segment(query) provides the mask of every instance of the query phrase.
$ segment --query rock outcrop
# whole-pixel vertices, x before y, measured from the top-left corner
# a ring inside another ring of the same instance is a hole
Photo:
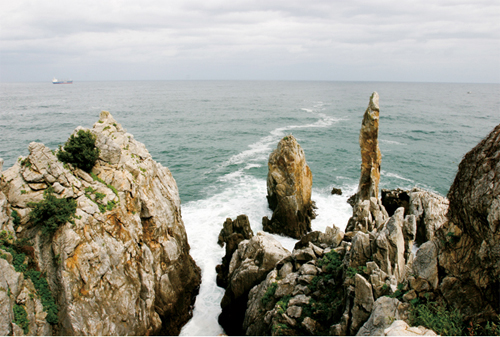
[[[299,239],[304,235],[311,230],[311,219],[314,218],[314,205],[311,200],[312,174],[306,162],[304,152],[293,136],[290,135],[283,138],[279,143],[277,149],[270,154],[268,165],[267,192],[267,196],[269,207],[273,210],[273,214],[270,220],[266,217],[263,218],[263,229],[271,233],[283,234],[295,238]]]
[[[233,255],[229,267],[228,279],[226,291],[221,302],[222,312],[219,317],[219,322],[229,335],[243,335],[242,327],[248,299],[248,294],[252,288],[262,282],[279,261],[291,255],[283,246],[271,236],[259,231],[256,235],[249,240],[245,240],[239,243],[238,248]]]
[[[222,259],[222,264],[216,266],[217,276],[217,285],[226,289],[228,281],[229,265],[232,257],[238,246],[241,241],[251,239],[253,236],[253,232],[250,225],[248,217],[245,215],[240,215],[233,221],[229,218],[227,218],[219,235],[218,244],[222,247],[226,246],[225,250],[226,254]]]
[[[441,287],[444,296],[448,302],[471,316],[480,316],[487,319],[500,313],[500,247],[498,243],[500,239],[500,125],[497,125],[491,133],[469,152],[465,155],[459,166],[458,172],[448,194],[450,204],[448,214],[449,222],[440,229],[440,235],[441,251],[439,255],[439,266],[444,269],[447,276],[442,282]],[[467,296],[462,295],[467,288]]]
[[[30,143],[29,148],[30,154],[2,173],[0,184],[0,226],[11,238],[4,240],[5,248],[19,246],[14,254],[18,257],[24,254],[24,267],[14,259],[11,263],[5,249],[0,261],[2,273],[0,277],[1,288],[8,289],[8,296],[0,292],[1,307],[12,314],[14,306],[26,310],[30,334],[97,335],[116,335],[177,334],[190,316],[193,302],[201,280],[200,271],[189,254],[190,249],[181,215],[180,200],[176,183],[169,170],[153,160],[144,145],[135,140],[108,112],[102,111],[99,120],[90,131],[97,136],[96,146],[100,149],[100,157],[90,174],[70,165],[61,163],[50,149],[39,143]],[[30,218],[31,203],[41,201],[49,186],[56,197],[76,201],[76,212],[74,220],[61,226],[51,235],[43,235]],[[19,333],[19,326],[10,322],[14,319],[7,313],[0,324],[0,334],[6,335]],[[50,290],[56,314],[49,325],[46,304],[40,304],[41,299]],[[33,271],[28,278],[28,272],[15,272],[22,267]],[[48,287],[45,292],[39,291],[45,281]]]

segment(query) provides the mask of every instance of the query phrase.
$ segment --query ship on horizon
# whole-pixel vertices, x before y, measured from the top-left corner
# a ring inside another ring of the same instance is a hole
[[[71,84],[74,82],[71,80],[58,80],[54,77],[52,81],[53,84]]]

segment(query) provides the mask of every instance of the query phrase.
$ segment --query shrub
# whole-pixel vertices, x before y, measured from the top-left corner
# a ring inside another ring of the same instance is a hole
[[[437,302],[429,302],[425,304],[412,305],[410,312],[410,323],[415,326],[421,325],[433,330],[440,335],[447,335],[460,336],[464,334],[464,323],[461,315],[457,309],[454,309],[450,311],[442,304],[438,304]]]
[[[42,233],[45,235],[51,235],[62,225],[68,222],[74,223],[73,217],[75,216],[77,204],[75,200],[71,198],[59,199],[53,195],[53,188],[51,187],[44,191],[44,199],[38,203],[29,203],[28,206],[33,208],[30,214],[30,219],[34,225],[42,228]]]
[[[14,304],[13,310],[14,316],[14,318],[13,322],[23,329],[24,334],[27,335],[29,334],[29,322],[27,313],[23,305]]]
[[[268,303],[271,302],[277,289],[278,285],[276,282],[273,282],[267,289],[265,294],[264,295],[261,299],[262,304],[266,307]]]
[[[13,210],[11,213],[11,215],[13,219],[13,223],[15,227],[18,227],[21,223],[21,218],[19,214],[16,210]]]
[[[89,131],[79,130],[76,137],[72,134],[63,147],[59,146],[60,150],[57,154],[57,158],[62,162],[71,164],[87,172],[90,172],[99,156],[100,152],[98,148],[95,147],[96,136]]]
[[[56,304],[53,296],[51,292],[47,281],[45,277],[44,278],[40,271],[30,270],[24,274],[29,277],[33,283],[37,292],[37,293],[41,300],[43,307],[44,311],[47,312],[46,321],[51,324],[58,324],[58,308]]]

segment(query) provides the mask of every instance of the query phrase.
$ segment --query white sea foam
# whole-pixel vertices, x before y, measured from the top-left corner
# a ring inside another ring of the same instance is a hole
[[[396,141],[381,139],[380,142],[383,143],[398,145],[407,145],[407,144]]]
[[[397,174],[389,172],[382,170],[381,173],[382,176],[391,177],[406,181],[413,183],[415,181],[407,178],[405,178]]]
[[[182,328],[181,335],[217,335],[223,333],[223,329],[219,325],[217,320],[221,311],[220,304],[225,289],[217,287],[215,267],[221,263],[225,250],[217,245],[218,235],[226,218],[234,219],[240,214],[246,214],[249,218],[252,229],[255,233],[262,230],[262,217],[266,216],[271,217],[272,211],[268,208],[266,196],[267,190],[266,181],[246,174],[241,169],[219,178],[220,182],[227,185],[226,189],[206,199],[189,202],[182,207],[183,218],[191,248],[191,254],[202,271],[202,283],[196,301],[192,319]],[[351,186],[344,190],[343,196],[331,195],[328,188],[320,189],[313,189],[312,198],[316,203],[318,216],[312,222],[312,230],[318,230],[325,231],[326,226],[334,224],[344,230],[352,211],[346,201],[348,195],[353,194],[357,186]],[[276,239],[288,250],[292,251],[297,239],[276,235],[271,235]]]
[[[245,163],[253,163],[267,160],[269,154],[276,145],[277,142],[286,135],[288,131],[299,129],[314,128],[321,128],[328,127],[337,122],[343,120],[341,119],[335,118],[323,113],[316,112],[312,109],[303,108],[303,110],[311,113],[319,118],[316,122],[302,125],[293,125],[277,128],[271,131],[269,135],[262,138],[257,142],[248,146],[249,149],[232,156],[225,162],[219,165],[218,169],[219,171],[230,165],[237,165]]]
[[[318,120],[313,123],[302,125],[293,125],[277,128],[271,131],[269,135],[262,138],[257,142],[248,146],[249,149],[231,157],[216,169],[218,171],[231,165],[241,165],[233,171],[218,178],[217,186],[212,189],[217,192],[205,199],[189,202],[182,206],[183,217],[191,249],[191,254],[202,271],[202,282],[199,294],[196,299],[193,317],[182,329],[181,335],[215,335],[223,333],[223,329],[219,325],[217,320],[221,311],[220,304],[225,289],[216,286],[216,265],[220,263],[226,250],[217,245],[218,235],[226,218],[234,219],[241,214],[247,214],[254,234],[263,230],[261,219],[265,216],[271,217],[272,212],[268,207],[266,196],[267,192],[266,179],[257,178],[247,174],[247,170],[267,164],[269,154],[279,140],[292,130],[316,127],[327,127],[340,120],[315,111],[322,107],[321,101],[312,109],[301,109],[306,112],[318,116]],[[334,224],[344,230],[351,212],[350,206],[346,202],[348,193],[343,196],[333,196],[327,189],[313,189],[312,197],[318,207],[318,217],[312,221],[312,229],[324,231],[327,226]],[[297,240],[287,237],[270,234],[291,252]]]

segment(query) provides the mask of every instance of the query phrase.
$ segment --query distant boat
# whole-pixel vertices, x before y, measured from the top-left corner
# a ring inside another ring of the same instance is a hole
[[[71,84],[74,82],[71,80],[57,80],[55,77],[52,81],[53,84]]]

